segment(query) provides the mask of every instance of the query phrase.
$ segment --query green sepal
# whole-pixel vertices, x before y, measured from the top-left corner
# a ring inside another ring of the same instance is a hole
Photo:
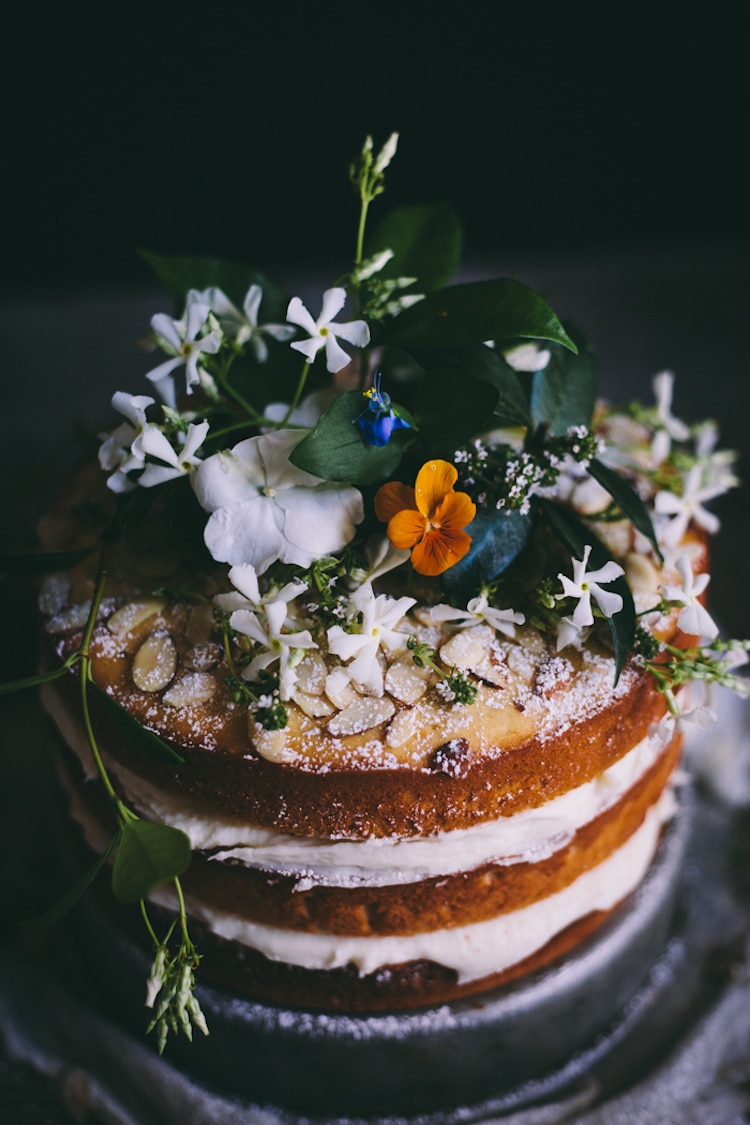
[[[38,551],[0,552],[0,574],[39,576],[72,568],[85,559],[95,550],[97,544],[83,548],[59,551]]]
[[[553,532],[571,554],[582,560],[586,545],[591,545],[590,568],[595,570],[614,560],[610,552],[587,525],[583,524],[570,510],[546,500],[538,500],[542,513]],[[606,618],[612,639],[615,657],[615,685],[634,645],[636,619],[634,603],[630,589],[624,576],[620,576],[613,582],[607,584],[607,588],[620,595],[624,601],[620,611]]]
[[[442,366],[431,370],[418,385],[413,408],[421,442],[435,456],[445,456],[451,460],[455,449],[463,445],[478,432],[486,428],[498,401],[498,391],[491,383],[466,377],[463,369],[450,366]]]
[[[465,388],[465,376],[484,381],[495,387],[499,395],[492,418],[487,420],[488,426],[514,425],[527,425],[530,421],[528,400],[517,374],[496,350],[483,344],[451,348],[420,347],[409,349],[412,355],[422,367],[429,371],[440,367],[457,369],[460,373],[458,387]]]
[[[19,923],[22,927],[37,928],[49,927],[58,923],[73,908],[88,889],[108,859],[114,847],[119,843],[122,832],[118,829],[106,849],[95,861],[91,866],[76,882],[57,904],[44,913],[35,917],[23,920]]]
[[[289,459],[297,467],[327,480],[342,481],[357,485],[376,484],[392,475],[401,460],[403,450],[395,436],[383,447],[375,447],[366,442],[355,422],[367,407],[367,398],[357,391],[348,391],[337,396],[317,424],[293,450]]]
[[[115,898],[124,903],[135,903],[145,898],[157,886],[181,875],[189,864],[191,856],[190,840],[185,833],[173,827],[142,820],[128,820],[122,825],[121,837],[112,872],[112,887]]]
[[[653,545],[659,559],[663,562],[663,556],[660,549],[649,511],[642,499],[624,478],[612,469],[594,458],[588,465],[588,472],[611,496],[624,515]]]
[[[121,731],[135,746],[155,761],[172,766],[179,766],[184,762],[184,758],[168,744],[147,728],[143,726],[123,707],[115,699],[91,680],[89,684],[99,705]]]
[[[255,268],[215,258],[199,256],[181,256],[161,255],[142,249],[138,253],[151,267],[173,297],[181,314],[187,291],[192,288],[202,290],[211,287],[220,287],[240,311],[250,285],[257,284],[263,289],[261,322],[285,322],[288,296]]]
[[[536,521],[536,512],[533,507],[525,514],[518,510],[511,510],[507,512],[479,513],[465,529],[472,539],[472,545],[467,555],[442,575],[443,587],[452,592],[477,590],[481,585],[490,582],[504,572],[525,548],[533,533]]]
[[[415,292],[431,291],[447,284],[457,269],[461,253],[462,237],[460,221],[455,211],[445,204],[404,206],[390,211],[378,224],[366,240],[365,258],[370,258],[387,249],[392,249],[394,256],[374,277],[379,279],[394,280],[403,277],[415,277],[418,283],[413,287]]]
[[[574,331],[570,334],[578,348],[577,354],[560,347],[552,347],[550,359],[544,370],[535,372],[532,379],[531,413],[534,429],[543,424],[550,435],[562,436],[573,426],[590,426],[596,401],[596,374],[594,360],[584,341]]]
[[[457,285],[430,293],[423,300],[401,313],[383,326],[383,336],[386,341],[406,347],[427,346],[454,347],[493,340],[499,343],[529,338],[559,342],[575,353],[576,347],[545,300],[523,283],[508,278]]]

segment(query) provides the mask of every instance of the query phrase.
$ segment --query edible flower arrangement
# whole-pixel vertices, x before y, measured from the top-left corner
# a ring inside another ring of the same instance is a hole
[[[193,990],[199,956],[190,940],[179,878],[190,860],[188,839],[176,830],[140,820],[111,786],[88,715],[92,696],[133,729],[139,725],[93,683],[89,645],[107,590],[106,553],[129,515],[159,498],[163,506],[190,510],[200,524],[205,564],[222,578],[209,600],[235,702],[246,706],[254,723],[258,753],[286,762],[284,732],[292,705],[343,735],[390,717],[396,701],[432,691],[443,707],[472,707],[481,680],[492,680],[493,640],[536,629],[559,651],[609,650],[615,683],[630,660],[647,667],[667,702],[664,737],[678,724],[712,720],[711,683],[746,691],[733,669],[745,659],[746,643],[722,640],[703,603],[708,576],[694,577],[686,532],[714,533],[719,521],[705,505],[735,483],[731,455],[717,450],[714,424],[688,425],[672,413],[672,374],[655,376],[655,405],[612,409],[598,403],[594,359],[580,331],[562,324],[545,300],[521,283],[506,279],[449,285],[461,254],[459,219],[445,206],[402,206],[368,222],[399,141],[395,133],[377,150],[369,136],[349,173],[360,206],[351,268],[322,293],[318,313],[255,270],[216,260],[145,255],[176,301],[178,315],[155,314],[149,340],[159,359],[146,374],[150,394],[115,393],[111,404],[123,420],[100,440],[99,462],[118,505],[103,545],[94,595],[81,614],[82,638],[60,666],[13,687],[28,686],[77,670],[91,754],[112,802],[114,827],[111,846],[65,901],[68,907],[113,854],[113,889],[122,901],[139,903],[156,952],[146,996],[161,1051],[170,1031],[208,1030]],[[151,925],[145,899],[163,881],[174,883],[179,919],[163,938]],[[671,613],[694,643],[680,649],[661,642],[651,626]],[[703,684],[705,696],[687,706],[678,690],[690,680]],[[141,728],[145,750],[174,759],[174,751]],[[50,571],[77,562],[76,552],[50,554]],[[160,596],[206,600],[205,592],[160,590]]]

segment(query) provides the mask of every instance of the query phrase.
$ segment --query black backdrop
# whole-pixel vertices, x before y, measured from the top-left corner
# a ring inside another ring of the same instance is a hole
[[[692,24],[672,6],[539,6],[522,18],[503,5],[403,3],[399,6],[292,3],[267,11],[253,4],[107,9],[86,17],[60,5],[53,16],[25,7],[6,16],[3,51],[5,183],[4,289],[146,278],[135,248],[218,253],[265,268],[308,261],[344,270],[352,250],[355,203],[346,180],[346,166],[368,130],[381,140],[394,128],[402,133],[402,149],[388,182],[392,202],[448,200],[465,218],[467,255],[499,259],[506,253],[731,242],[746,238],[747,70],[742,5],[720,5]]]

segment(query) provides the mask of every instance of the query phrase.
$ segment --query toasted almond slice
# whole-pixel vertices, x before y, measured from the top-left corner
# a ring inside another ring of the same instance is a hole
[[[385,740],[388,747],[396,749],[412,739],[419,731],[421,721],[419,709],[412,707],[407,707],[398,711],[389,724],[386,730]]]
[[[139,689],[146,692],[159,692],[168,685],[175,674],[177,663],[177,652],[171,636],[162,630],[148,636],[138,649],[133,659],[132,676],[134,682]]]
[[[195,645],[185,653],[184,662],[187,667],[197,672],[207,672],[216,666],[221,660],[223,653],[221,646],[212,642],[205,642]]]
[[[306,694],[321,696],[325,690],[328,671],[325,661],[319,652],[309,649],[296,667],[297,676],[296,685],[299,691]]]
[[[490,646],[494,638],[494,631],[487,626],[480,625],[461,630],[448,640],[440,649],[440,657],[445,665],[471,669],[488,656]]]
[[[286,745],[286,733],[284,729],[274,730],[266,730],[261,725],[256,723],[250,713],[250,731],[256,751],[265,759],[272,762],[281,762],[288,761],[296,757],[295,752]]]
[[[306,715],[312,718],[325,718],[330,716],[334,713],[335,709],[332,703],[324,696],[296,690],[292,697],[294,701]]]
[[[208,642],[212,635],[215,625],[212,605],[204,603],[192,607],[187,624],[186,635],[190,643],[195,646]]]
[[[165,602],[159,599],[144,599],[128,602],[113,613],[107,621],[107,628],[115,636],[122,637],[131,632],[145,620],[161,612],[164,608]]]
[[[170,706],[177,708],[184,708],[198,705],[208,702],[216,692],[218,685],[214,676],[204,672],[189,672],[165,692],[162,700]]]
[[[429,685],[431,673],[428,668],[421,668],[416,665],[409,653],[408,657],[402,657],[398,659],[389,667],[385,677],[385,689],[391,696],[404,703],[413,704],[425,693]]]
[[[384,697],[379,698],[362,696],[334,716],[327,725],[328,732],[334,736],[343,736],[357,734],[378,726],[392,717],[395,712],[395,706],[390,700]]]

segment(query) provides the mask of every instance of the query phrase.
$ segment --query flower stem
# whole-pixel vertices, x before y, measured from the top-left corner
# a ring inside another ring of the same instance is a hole
[[[291,415],[299,403],[310,369],[310,362],[306,361],[303,366],[295,392],[289,407],[282,421],[278,424],[278,428],[284,428],[287,424]]]
[[[101,562],[100,563],[92,604],[79,651],[79,658],[81,666],[80,684],[82,716],[87,739],[97,771],[108,796],[116,808],[119,820],[122,824],[124,819],[119,799],[112,785],[102,760],[90,716],[88,696],[88,684],[92,682],[90,646],[106,582],[106,573]]]

